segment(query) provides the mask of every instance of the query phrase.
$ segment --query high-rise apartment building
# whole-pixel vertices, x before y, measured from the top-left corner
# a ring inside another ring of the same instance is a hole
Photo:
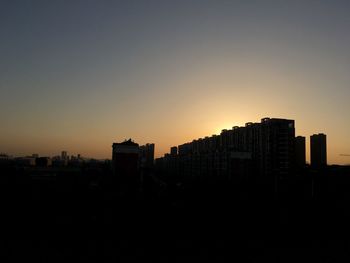
[[[260,156],[260,171],[264,174],[286,175],[292,172],[295,156],[295,152],[294,143],[295,133],[294,120],[281,119],[271,118],[265,118],[261,120],[260,143]]]
[[[172,171],[165,172],[175,173],[185,177],[190,175],[195,176],[205,176],[205,175],[230,177],[235,174],[274,175],[288,175],[293,171],[295,160],[295,150],[294,146],[295,134],[294,120],[271,118],[263,118],[260,123],[247,123],[244,128],[236,126],[229,130],[225,129],[218,135],[198,139],[178,146],[178,155],[174,154],[166,155],[163,159],[156,162],[162,164],[163,169]],[[176,164],[176,168],[173,168],[172,162]]]
[[[130,139],[120,143],[113,143],[112,148],[112,166],[114,174],[115,174],[121,177],[127,177],[132,178],[132,177],[136,178],[139,173],[139,145]]]
[[[311,166],[315,168],[322,168],[326,166],[327,166],[327,150],[326,135],[321,133],[319,134],[315,134],[311,136],[310,137],[310,148],[311,162]]]
[[[152,142],[152,144],[146,143],[148,144],[143,145],[139,147],[140,161],[140,166],[143,168],[152,168],[154,164],[154,156],[155,146]]]
[[[297,136],[295,139],[295,163],[297,168],[301,168],[305,167],[306,161],[306,138],[302,136]]]
[[[170,151],[170,155],[175,156],[177,155],[177,148],[178,147],[175,146],[171,147]]]

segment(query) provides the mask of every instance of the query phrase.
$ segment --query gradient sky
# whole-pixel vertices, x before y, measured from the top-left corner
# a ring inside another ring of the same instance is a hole
[[[350,157],[343,157],[338,154],[350,154],[350,33],[350,1],[179,1],[106,1],[72,0],[28,1],[1,0],[0,8],[0,151],[15,155],[38,153],[42,155],[54,155],[65,149],[70,153],[99,158],[111,158],[111,144],[130,137],[140,144],[155,142],[157,157],[168,151],[169,147],[209,135],[217,134],[223,129],[268,117],[290,118],[296,120],[296,134],[306,136],[308,146],[310,134],[322,132],[327,134],[329,163],[350,163]]]

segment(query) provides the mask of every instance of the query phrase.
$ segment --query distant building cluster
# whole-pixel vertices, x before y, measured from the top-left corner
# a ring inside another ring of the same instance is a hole
[[[19,157],[13,157],[6,154],[0,154],[0,163],[10,163],[22,167],[57,167],[74,166],[78,166],[85,161],[79,153],[76,157],[73,155],[69,156],[66,151],[62,151],[61,155],[56,156],[52,157],[43,156],[39,156],[39,154],[33,154],[29,156]]]
[[[55,156],[52,158],[53,166],[59,167],[70,166],[77,166],[83,163],[84,161],[84,160],[79,153],[77,156],[73,155],[69,156],[67,152],[68,151],[62,151],[60,156]]]
[[[314,169],[324,169],[327,165],[327,142],[326,135],[322,133],[317,134],[310,135],[310,157],[311,167]],[[295,153],[296,151],[295,159],[296,163],[296,168],[301,168],[305,166],[306,160],[306,155],[305,151],[306,145],[306,138],[302,136],[295,137]]]
[[[154,170],[166,174],[183,177],[190,176],[218,176],[218,178],[228,178],[235,176],[256,175],[261,176],[268,175],[287,176],[306,167],[306,139],[302,136],[295,136],[295,120],[272,118],[264,118],[258,123],[247,122],[243,127],[236,126],[229,130],[225,129],[218,135],[197,139],[181,145],[171,147],[170,152],[155,160],[155,146],[152,142],[141,146],[130,139],[119,143],[112,143],[112,170],[115,175],[139,178],[146,174],[152,174]],[[67,151],[62,151],[60,155],[52,157],[39,156],[38,154],[22,157],[13,157],[0,152],[0,163],[9,163],[23,167],[76,167],[86,162],[93,162],[98,160],[82,158],[80,154],[69,156]],[[311,168],[316,169],[324,169],[327,165],[327,148],[326,135],[321,133],[310,136],[310,142]]]
[[[198,139],[178,146],[171,147],[170,152],[163,157],[156,159],[156,169],[160,171],[178,176],[214,176],[229,177],[239,175],[270,175],[287,176],[295,172],[295,170],[305,167],[306,162],[305,145],[305,137],[295,137],[295,124],[294,120],[271,118],[263,118],[260,123],[248,123],[243,127],[236,126],[229,130],[222,130],[221,134]],[[321,161],[322,165],[317,165],[318,168],[326,164],[326,149],[326,141],[319,139],[316,144],[322,144],[322,146],[316,146],[311,142],[311,153],[317,152],[316,157],[311,160],[312,165]]]

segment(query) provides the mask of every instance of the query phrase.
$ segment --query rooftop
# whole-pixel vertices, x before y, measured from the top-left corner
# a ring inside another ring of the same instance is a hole
[[[139,146],[138,144],[131,140],[133,139],[129,138],[128,140],[124,140],[123,142],[119,143],[113,143],[113,146],[116,145],[133,146]]]

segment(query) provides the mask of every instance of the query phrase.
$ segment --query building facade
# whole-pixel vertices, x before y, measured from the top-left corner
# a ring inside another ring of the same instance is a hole
[[[297,168],[299,169],[305,167],[306,163],[306,138],[302,136],[297,136],[295,139],[295,163]]]
[[[128,178],[134,178],[138,177],[139,173],[139,145],[130,139],[120,143],[113,143],[112,148],[112,165],[113,173],[121,178],[123,177]]]
[[[154,164],[154,156],[155,146],[152,142],[151,144],[148,143],[139,147],[140,167],[143,168],[150,169],[148,168],[153,168]]]
[[[263,118],[260,123],[246,123],[245,127],[240,127],[236,126],[229,130],[225,129],[218,135],[198,139],[178,146],[176,155],[175,147],[171,147],[171,153],[157,159],[157,169],[169,174],[174,174],[180,176],[212,176],[226,178],[238,175],[288,175],[293,171],[295,160],[295,150],[294,145],[295,133],[294,120],[279,119],[273,118]]]
[[[317,134],[315,134],[311,136],[310,137],[310,152],[311,166],[314,168],[323,168],[327,166],[327,148],[326,135],[321,133]]]

